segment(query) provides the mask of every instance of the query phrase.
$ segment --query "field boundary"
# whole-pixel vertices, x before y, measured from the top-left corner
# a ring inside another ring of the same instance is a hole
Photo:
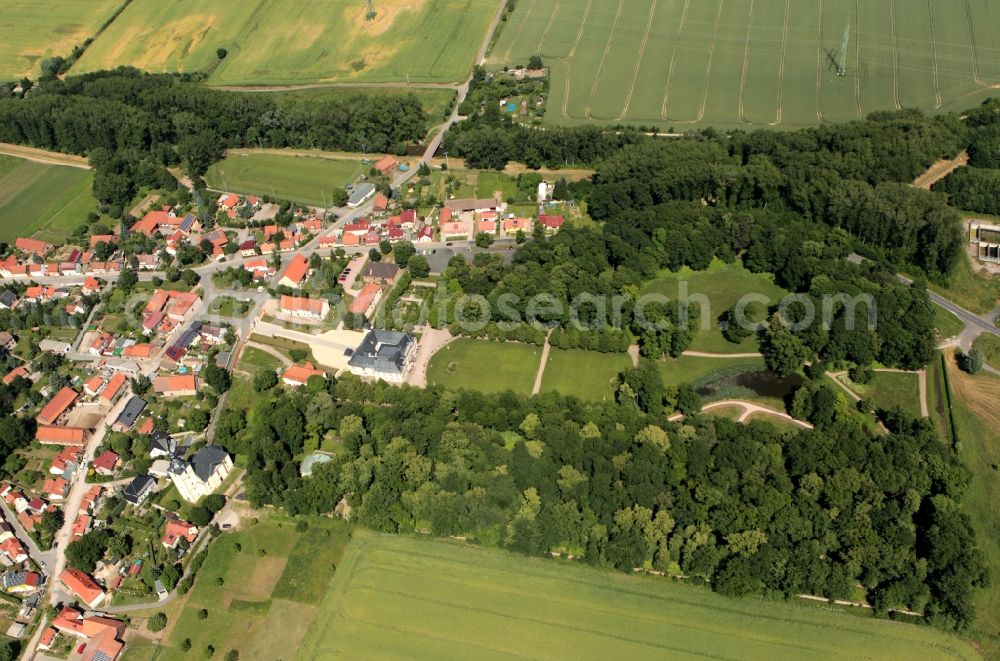
[[[88,170],[92,169],[87,159],[79,156],[49,151],[32,147],[7,143],[0,143],[0,154],[49,165],[56,165]]]

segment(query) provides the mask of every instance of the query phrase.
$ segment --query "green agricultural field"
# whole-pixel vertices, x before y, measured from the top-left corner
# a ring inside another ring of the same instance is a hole
[[[207,646],[212,645],[220,659],[231,649],[237,650],[242,658],[276,659],[289,657],[289,651],[296,648],[318,612],[317,606],[341,558],[351,533],[348,524],[325,518],[307,518],[307,530],[297,529],[295,520],[279,515],[272,515],[255,525],[221,537],[212,544],[208,557],[198,573],[195,585],[179,613],[170,613],[175,625],[155,658],[165,660],[189,658],[182,649],[183,640],[191,639],[191,651],[200,657]],[[197,613],[202,609],[208,610],[208,618],[200,619]],[[147,658],[138,654],[131,658]]]
[[[319,206],[329,206],[332,191],[354,181],[362,172],[364,165],[360,160],[338,160],[308,156],[248,153],[244,154],[235,152],[210,167],[205,178],[211,188],[242,193],[266,194],[304,204]]]
[[[564,395],[570,395],[589,400],[613,401],[619,373],[632,367],[631,357],[627,354],[619,353],[603,353],[578,349],[566,350],[551,348],[543,376],[541,391],[557,391]]]
[[[531,393],[539,364],[542,348],[533,345],[497,342],[486,340],[456,339],[438,351],[430,360],[427,371],[427,380],[430,385],[441,385],[452,388],[466,388],[489,392],[497,392],[509,389],[526,396]]]
[[[155,72],[211,71],[211,83],[229,85],[278,85],[315,82],[454,82],[466,77],[498,6],[493,0],[380,0],[375,3],[377,15],[373,21],[365,21],[365,3],[358,0],[327,0],[323,2],[301,2],[294,0],[248,0],[240,3],[229,0],[135,0],[90,47],[72,70],[79,73],[129,65]],[[220,62],[217,57],[217,48],[227,49],[228,55]]]
[[[0,31],[4,36],[0,48],[0,80],[15,80],[25,76],[36,77],[42,59],[52,56],[69,56],[73,48],[94,36],[99,28],[123,2],[122,0],[5,0],[0,0]]]
[[[444,541],[388,536],[357,529],[310,629],[296,653],[296,659],[363,658],[395,659],[538,658],[607,659],[656,659],[685,657],[794,659],[809,658],[976,658],[968,643],[931,628],[879,620],[818,605],[727,599],[705,589],[676,584],[661,578],[617,574]]]
[[[665,271],[642,288],[641,294],[661,294],[675,301],[683,295],[684,287],[693,304],[701,304],[696,295],[706,296],[709,304],[707,309],[702,308],[700,326],[689,350],[712,353],[740,353],[757,352],[757,341],[752,335],[738,345],[728,341],[718,328],[718,318],[747,294],[758,294],[767,297],[770,306],[777,304],[788,292],[773,282],[773,276],[769,274],[757,274],[747,271],[739,261],[729,264],[715,259],[707,270],[695,271],[685,268],[675,273]]]
[[[76,227],[87,222],[87,213],[96,210],[96,202],[91,191],[93,176],[90,171],[73,167],[44,164],[23,159],[0,155],[0,241],[11,242],[18,236],[32,237],[58,244],[62,242]]]
[[[914,107],[929,111],[955,110],[978,103],[1000,79],[1000,8],[989,0],[896,0],[801,2],[775,0],[521,0],[488,56],[491,66],[526,64],[531,55],[540,54],[551,72],[551,91],[545,120],[554,123],[619,122],[683,130],[700,125],[789,128],[862,118],[872,111]],[[844,33],[850,27],[845,76],[837,76]]]

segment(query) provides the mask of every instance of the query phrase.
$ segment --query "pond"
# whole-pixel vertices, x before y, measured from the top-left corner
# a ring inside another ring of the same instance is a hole
[[[794,373],[783,378],[766,369],[759,369],[731,374],[701,385],[697,389],[698,394],[706,399],[737,398],[742,394],[746,396],[766,397],[784,400],[789,395],[804,382],[801,375]]]

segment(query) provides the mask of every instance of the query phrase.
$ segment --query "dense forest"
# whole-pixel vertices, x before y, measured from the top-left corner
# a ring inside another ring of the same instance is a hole
[[[682,425],[666,421],[658,372],[647,363],[622,375],[617,402],[587,403],[549,393],[532,398],[368,384],[350,376],[325,383],[318,378],[301,391],[268,393],[248,411],[227,409],[220,420],[216,439],[248,466],[247,495],[253,504],[274,503],[293,513],[329,512],[345,496],[358,523],[387,532],[426,530],[438,535],[459,535],[529,554],[570,553],[589,563],[630,571],[637,566],[682,574],[727,595],[793,596],[805,593],[847,599],[861,583],[878,614],[897,607],[924,612],[939,627],[962,629],[972,620],[972,590],[986,580],[969,521],[958,504],[969,475],[928,422],[894,416],[891,434],[871,437],[831,390],[817,382],[809,386],[808,409],[817,430],[783,434],[767,423],[742,424],[695,416]],[[332,462],[316,466],[311,478],[299,478],[296,454],[314,450],[327,432],[336,434],[345,448]]]

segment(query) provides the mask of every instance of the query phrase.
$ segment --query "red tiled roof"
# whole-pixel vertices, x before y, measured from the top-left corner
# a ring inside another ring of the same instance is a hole
[[[360,291],[355,299],[348,308],[348,311],[355,314],[364,314],[371,306],[380,290],[380,286],[376,284],[372,283],[364,286]]]
[[[15,241],[15,247],[23,252],[28,253],[43,254],[53,247],[46,242],[30,238],[18,237]]]
[[[108,449],[90,463],[96,469],[101,469],[109,471],[113,470],[118,461],[118,454]]]
[[[99,397],[109,402],[111,402],[127,381],[127,377],[121,372],[116,372],[109,380],[104,389],[100,394]]]
[[[60,574],[59,578],[67,587],[72,592],[86,603],[89,604],[93,603],[98,596],[103,594],[103,590],[86,574],[75,568],[68,568]]]
[[[8,385],[13,382],[13,380],[19,376],[27,378],[27,370],[22,366],[18,366],[12,370],[6,375],[3,378],[3,384]]]
[[[72,407],[78,397],[77,393],[68,387],[63,387],[46,405],[38,415],[37,420],[43,424],[50,425],[56,421],[65,411]]]
[[[280,307],[282,311],[294,312],[299,311],[307,311],[314,314],[321,314],[325,303],[324,299],[311,299],[282,295],[280,301]]]
[[[287,279],[297,285],[301,284],[309,270],[309,266],[308,261],[304,255],[296,254],[284,273],[282,279]]]
[[[153,380],[153,388],[155,392],[162,393],[167,393],[178,392],[197,389],[197,380],[195,375],[188,374],[186,375],[160,376]]]

